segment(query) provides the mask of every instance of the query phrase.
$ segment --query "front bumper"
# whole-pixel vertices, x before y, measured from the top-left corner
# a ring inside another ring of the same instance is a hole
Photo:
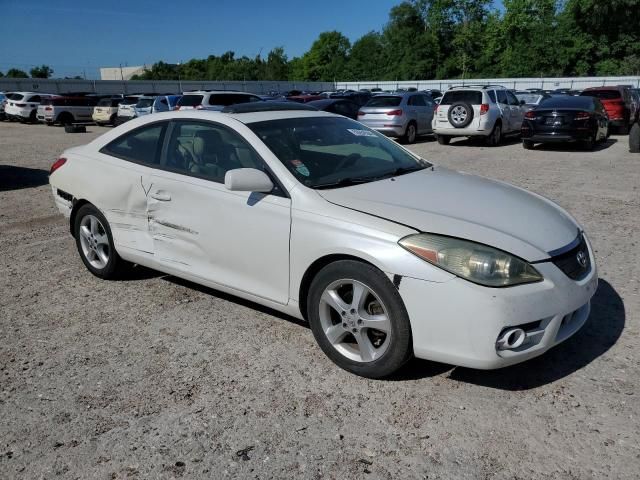
[[[551,262],[538,263],[534,266],[545,277],[542,282],[506,288],[491,288],[480,286],[459,278],[441,283],[429,282],[406,277],[402,278],[399,289],[409,315],[412,330],[414,354],[419,358],[479,369],[495,369],[515,364],[540,355],[573,335],[585,324],[590,311],[590,300],[598,286],[597,271],[590,244],[589,253],[591,260],[591,270],[584,279],[573,281]],[[497,338],[506,328],[523,326],[529,337],[522,346],[512,350],[497,350],[496,345]]]

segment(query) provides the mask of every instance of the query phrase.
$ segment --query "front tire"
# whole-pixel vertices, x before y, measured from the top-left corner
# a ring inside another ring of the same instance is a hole
[[[313,280],[309,292],[307,306],[310,326],[316,340],[323,351],[336,365],[352,373],[369,378],[384,378],[396,372],[412,355],[411,327],[405,306],[396,288],[380,270],[366,263],[350,260],[345,260],[330,264],[322,269]]]
[[[103,279],[113,279],[118,278],[126,271],[127,263],[121,259],[114,247],[112,234],[107,220],[97,208],[90,204],[82,205],[76,214],[73,229],[78,251],[83,262],[89,271],[96,276]]]

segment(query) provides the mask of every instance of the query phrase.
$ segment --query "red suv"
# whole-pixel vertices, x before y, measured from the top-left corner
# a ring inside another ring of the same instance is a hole
[[[610,125],[618,128],[622,134],[628,133],[631,122],[637,115],[638,106],[631,94],[629,87],[621,86],[607,86],[605,87],[595,87],[586,89],[579,95],[584,96],[590,96],[599,98],[604,106],[609,118]]]

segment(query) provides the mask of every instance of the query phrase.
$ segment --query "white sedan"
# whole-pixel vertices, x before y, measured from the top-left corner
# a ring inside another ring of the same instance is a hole
[[[162,113],[133,120],[83,146],[69,149],[52,166],[50,180],[56,205],[68,219],[82,261],[93,274],[105,279],[117,278],[130,264],[140,264],[262,304],[307,321],[320,347],[336,365],[362,376],[377,378],[392,374],[412,356],[474,368],[491,369],[507,366],[539,355],[571,336],[583,326],[590,312],[590,300],[598,285],[592,247],[579,224],[566,211],[543,197],[503,183],[438,167],[359,123],[337,115],[267,102],[229,107],[224,112],[194,111]]]

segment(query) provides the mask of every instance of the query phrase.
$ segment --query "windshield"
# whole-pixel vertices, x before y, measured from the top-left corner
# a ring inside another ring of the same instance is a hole
[[[407,152],[393,141],[357,122],[344,118],[311,117],[268,121],[247,124],[249,128],[256,134],[300,182],[311,188],[334,188],[373,181],[430,167],[429,163]]]
[[[154,99],[152,98],[144,98],[146,99],[141,99],[137,102],[136,107],[137,108],[146,108],[151,107],[154,101]]]
[[[520,94],[518,93],[514,95],[519,99],[517,100],[523,100],[527,104],[538,104],[543,96],[536,94]]]

